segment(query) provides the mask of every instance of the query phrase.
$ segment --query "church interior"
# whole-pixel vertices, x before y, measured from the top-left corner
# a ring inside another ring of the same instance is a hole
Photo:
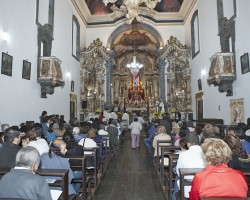
[[[141,115],[144,125],[151,120],[150,115],[160,121],[168,114],[173,121],[190,121],[202,124],[209,123],[220,124],[219,129],[244,123],[250,127],[250,95],[248,87],[250,76],[249,54],[250,50],[250,24],[249,0],[106,0],[0,0],[0,58],[1,70],[0,77],[1,107],[0,124],[18,125],[22,123],[46,123],[40,121],[41,112],[46,111],[48,115],[64,115],[63,123],[83,123],[105,112],[116,112],[116,119],[128,112],[129,119],[127,126],[132,122],[134,113]],[[114,158],[111,162],[107,171],[108,177],[94,199],[154,200],[171,199],[172,189],[162,190],[171,194],[163,194],[160,186],[163,176],[160,170],[164,171],[164,156],[160,157],[157,144],[157,162],[144,145],[131,146],[130,132],[127,128],[126,133],[119,148],[110,145]],[[145,188],[138,187],[135,183],[145,184]],[[128,194],[122,190],[127,183]],[[98,175],[90,187],[97,184]],[[172,160],[177,158],[169,157],[169,166]],[[142,137],[146,136],[146,125]],[[106,189],[105,185],[113,185]],[[120,153],[119,161],[116,157]],[[170,184],[174,184],[171,177]],[[111,122],[109,126],[116,125]],[[245,175],[250,175],[248,170]],[[124,198],[120,198],[121,192]]]
[[[250,31],[247,25],[248,13],[245,9],[249,3],[245,0],[241,2],[220,0],[206,1],[164,0],[157,2],[151,10],[152,5],[141,4],[133,17],[113,8],[111,3],[105,3],[100,0],[68,0],[56,1],[52,0],[36,1],[20,1],[10,2],[6,0],[1,2],[0,35],[0,48],[2,53],[1,64],[1,106],[2,114],[0,118],[1,123],[19,124],[25,121],[36,121],[42,110],[65,115],[66,122],[75,117],[80,120],[84,120],[91,113],[109,108],[120,112],[138,110],[148,115],[158,110],[160,102],[164,105],[164,112],[180,111],[184,119],[201,120],[205,118],[216,118],[223,119],[225,124],[234,124],[238,122],[245,122],[249,116],[249,108],[247,103],[250,97],[247,88],[249,77],[249,41],[247,37]],[[117,1],[114,5],[118,9],[122,1]],[[137,68],[132,66],[138,64]]]

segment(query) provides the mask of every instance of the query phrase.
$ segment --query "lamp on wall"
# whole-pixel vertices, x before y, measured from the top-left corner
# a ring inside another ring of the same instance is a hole
[[[161,2],[161,0],[122,0],[122,3],[120,7],[118,7],[114,4],[118,1],[116,0],[102,0],[106,7],[108,3],[109,3],[113,4],[111,8],[116,15],[119,16],[125,15],[128,20],[128,22],[130,25],[135,18],[138,22],[139,22],[143,20],[143,17],[139,16],[143,7],[143,5],[146,5],[147,8],[151,10],[155,8],[156,4],[159,2]]]
[[[6,43],[9,41],[9,36],[8,32],[2,32],[2,38],[3,42],[7,42]]]

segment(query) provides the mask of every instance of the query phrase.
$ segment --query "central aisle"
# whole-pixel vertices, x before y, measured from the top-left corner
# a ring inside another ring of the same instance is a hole
[[[163,193],[152,162],[152,158],[146,151],[143,143],[144,135],[141,136],[140,148],[133,150],[131,147],[131,139],[130,132],[125,132],[125,139],[120,147],[120,152],[112,158],[108,166],[106,173],[103,178],[97,190],[93,199],[96,200],[166,200]]]

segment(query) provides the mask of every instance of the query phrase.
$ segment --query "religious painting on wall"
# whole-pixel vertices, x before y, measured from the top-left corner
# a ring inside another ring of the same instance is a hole
[[[240,57],[241,63],[241,68],[242,74],[244,74],[250,71],[249,62],[249,58],[248,53],[246,53]]]
[[[1,70],[1,74],[7,75],[8,76],[12,76],[12,67],[13,57],[3,52],[2,53],[2,57]]]
[[[244,111],[243,107],[244,103],[242,98],[240,99],[236,99],[230,100],[231,117],[231,125],[237,125],[239,123],[243,123],[244,121]]]
[[[25,60],[23,60],[23,65],[22,74],[22,78],[25,79],[30,80],[31,70],[31,63]]]

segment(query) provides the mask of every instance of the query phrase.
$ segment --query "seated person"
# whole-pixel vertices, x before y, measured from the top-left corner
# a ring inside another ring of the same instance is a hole
[[[206,139],[202,145],[202,150],[205,156],[205,158],[208,163],[208,165],[203,171],[196,173],[192,183],[192,188],[189,194],[190,200],[198,200],[202,197],[238,197],[245,198],[247,197],[248,187],[245,176],[241,171],[232,169],[227,166],[228,162],[232,159],[232,152],[230,148],[223,140],[214,138],[209,138],[211,139]]]
[[[179,175],[179,169],[182,168],[204,168],[207,164],[204,157],[201,147],[199,145],[199,138],[197,133],[193,132],[190,132],[186,134],[185,138],[188,148],[189,149],[179,154],[179,157],[177,162],[176,171],[177,175],[178,175],[176,180],[178,179]],[[184,191],[184,195],[187,199],[188,198],[191,187],[189,186],[185,186]],[[176,181],[174,187],[173,197],[174,199],[176,195],[175,195],[179,190],[178,181]],[[193,176],[186,176],[185,179],[193,179]]]
[[[98,146],[96,142],[91,138],[93,136],[93,132],[96,132],[95,129],[90,129],[87,134],[87,137],[80,140],[78,143],[80,145],[84,148],[90,149],[93,148],[98,148]],[[93,168],[94,164],[94,158],[90,156],[87,156],[87,168]],[[93,154],[93,151],[84,150],[84,155],[89,155]]]
[[[250,167],[250,158],[247,154],[243,148],[242,143],[241,143],[239,138],[231,131],[229,131],[227,135],[224,138],[224,140],[232,150],[232,158],[228,164],[228,166],[234,169],[249,169]]]
[[[12,128],[9,128],[4,131],[4,142],[1,148],[0,149],[0,167],[9,167],[11,168],[15,166],[15,161],[17,152],[22,148],[19,146],[20,140],[20,131],[16,130]]]
[[[56,139],[56,132],[53,130],[56,130],[55,127],[53,129],[53,124],[50,124],[47,132],[47,141],[49,145],[50,143],[50,142]]]
[[[34,128],[28,132],[27,132],[26,136],[29,137],[29,141],[28,146],[32,146],[36,148],[39,152],[41,156],[44,153],[48,153],[49,151],[49,147],[47,141],[45,139],[41,138],[42,134],[42,129],[40,127],[36,127]]]
[[[0,198],[15,198],[26,199],[47,200],[52,200],[48,184],[44,178],[38,175],[34,174],[38,167],[40,162],[40,154],[36,148],[28,146],[23,148],[17,153],[16,160],[16,166],[9,172],[0,179]]]
[[[70,164],[68,159],[63,157],[66,153],[67,151],[66,147],[66,143],[62,140],[58,139],[51,141],[49,153],[44,153],[46,154],[41,155],[41,163],[40,168],[43,169],[67,169],[69,170],[68,177],[68,195],[75,194],[76,192],[71,182],[74,177],[74,175],[70,167]],[[58,179],[58,177],[54,177],[51,179]],[[52,178],[50,177],[49,177],[50,179]],[[78,185],[77,186],[79,189]]]
[[[157,125],[156,121],[157,123],[156,119],[152,119],[152,124],[148,131],[147,136],[144,140],[143,142],[144,142],[146,148],[149,152],[150,153],[152,149],[153,145],[152,147],[154,137],[157,131]]]
[[[168,135],[164,126],[160,126],[158,127],[157,128],[157,134],[154,138],[153,143],[153,148],[155,149],[154,151],[154,155],[156,158],[157,154],[157,141],[163,140],[167,140],[171,141],[171,139],[170,135]],[[158,153],[160,157],[161,154],[161,149],[159,146]],[[168,144],[166,145],[170,145],[172,144]],[[163,145],[162,143],[161,145]]]
[[[79,142],[81,139],[86,137],[86,134],[79,133],[81,132],[81,129],[78,127],[74,127],[73,130],[73,135],[76,142]]]

